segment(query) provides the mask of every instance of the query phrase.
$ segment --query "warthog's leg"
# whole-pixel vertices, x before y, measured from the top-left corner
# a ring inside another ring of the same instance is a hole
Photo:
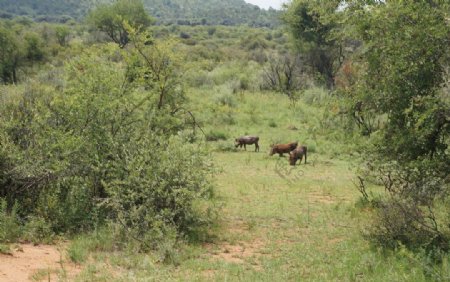
[[[243,143],[245,151],[246,151],[246,143]]]

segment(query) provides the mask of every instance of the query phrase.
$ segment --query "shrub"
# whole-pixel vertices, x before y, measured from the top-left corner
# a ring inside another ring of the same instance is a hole
[[[389,201],[384,200],[378,203],[376,220],[372,227],[366,235],[368,239],[382,246],[389,248],[396,248],[402,245],[417,249],[422,248],[429,250],[436,248],[443,250],[448,250],[450,246],[448,239],[444,234],[441,235],[431,228],[429,228],[429,221],[434,219],[426,218],[426,215],[419,205],[412,205],[410,201],[405,201],[401,199],[392,199]]]
[[[123,162],[114,164],[110,169],[112,174],[120,176],[105,182],[106,190],[111,197],[106,203],[114,213],[117,223],[125,227],[124,231],[134,238],[139,238],[140,248],[145,249],[157,248],[157,242],[164,239],[165,231],[174,230],[189,237],[193,233],[211,224],[212,220],[207,202],[213,197],[212,187],[208,182],[211,167],[206,157],[196,145],[184,145],[178,138],[173,137],[168,140],[148,138],[132,141],[132,146],[122,152]]]
[[[55,235],[50,224],[45,221],[45,219],[38,217],[30,217],[24,227],[23,237],[21,238],[27,241],[35,244],[40,243],[49,243],[53,241]]]
[[[200,70],[199,71],[193,72],[188,73],[185,77],[186,80],[190,87],[210,87],[214,85],[214,81],[211,78],[206,71]]]
[[[330,100],[330,96],[326,90],[322,88],[318,88],[316,87],[314,88],[309,88],[303,91],[301,98],[306,104],[310,105],[321,106],[328,102]]]
[[[227,138],[227,134],[221,131],[215,130],[210,130],[206,135],[206,137],[205,137],[207,141],[211,141],[226,140]]]
[[[222,142],[217,142],[215,147],[215,151],[222,152],[234,152],[238,151],[234,144],[232,142],[228,142],[220,141]]]
[[[16,203],[8,212],[7,203],[5,199],[0,198],[0,242],[7,243],[13,242],[17,240],[21,235],[22,231],[19,219],[17,212],[18,206]]]
[[[227,106],[231,108],[237,107],[236,106],[237,104],[233,95],[234,94],[226,93],[218,93],[218,94],[214,96],[215,103],[221,106]]]
[[[180,38],[185,39],[189,39],[192,37],[187,33],[182,31],[181,33],[180,31]]]
[[[216,31],[216,27],[209,27],[207,31],[209,36],[215,35],[214,34]]]
[[[67,63],[65,71],[66,79],[64,89],[60,90],[49,84],[36,84],[11,98],[7,105],[0,105],[0,196],[5,198],[1,215],[2,232],[3,240],[13,240],[20,235],[15,219],[19,216],[28,222],[25,226],[25,237],[32,241],[41,241],[60,233],[90,230],[109,221],[117,230],[117,238],[129,241],[136,239],[139,251],[157,247],[157,241],[175,232],[176,236],[185,238],[210,225],[213,220],[212,187],[210,183],[211,167],[207,156],[196,146],[177,136],[179,132],[191,129],[190,116],[180,110],[185,100],[178,79],[176,60],[169,58],[170,47],[156,43],[150,46],[135,44],[145,48],[130,55],[117,56],[118,47],[112,45],[87,51],[82,55]],[[147,55],[144,64],[133,64],[142,52]],[[15,201],[22,203],[20,213],[16,217]],[[14,212],[7,215],[6,206]],[[134,74],[133,79],[128,76],[130,71]],[[161,71],[156,77],[154,71]],[[165,79],[163,85],[158,79]]]

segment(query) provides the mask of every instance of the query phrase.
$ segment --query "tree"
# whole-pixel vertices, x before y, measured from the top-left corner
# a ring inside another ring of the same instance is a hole
[[[92,26],[108,35],[112,41],[118,44],[122,48],[126,46],[129,42],[129,35],[125,25],[126,22],[134,29],[139,31],[147,27],[153,23],[153,19],[147,14],[141,1],[142,0],[118,0],[111,4],[102,4],[100,5],[88,15],[88,21]]]
[[[334,34],[339,27],[336,16],[341,1],[337,0],[329,1],[311,0],[295,0],[288,6],[286,11],[282,18],[289,28],[294,39],[298,50],[306,55],[307,62],[314,74],[318,73],[329,88],[334,87],[334,77],[337,70],[342,63],[343,52],[342,51],[342,45]]]
[[[17,74],[19,67],[23,58],[23,52],[19,45],[19,42],[16,35],[8,29],[0,25],[0,77],[1,81],[5,84],[12,83],[17,83],[18,79]]]
[[[292,99],[293,97],[293,92],[299,90],[304,86],[302,82],[304,79],[303,71],[304,72],[300,56],[294,56],[290,54],[285,54],[269,59],[269,64],[264,70],[263,78],[265,83],[264,87],[287,95]]]
[[[351,85],[349,93],[353,101],[357,101],[368,110],[386,118],[384,124],[371,138],[371,146],[365,149],[366,157],[364,161],[369,164],[366,173],[377,178],[386,187],[387,197],[380,201],[377,220],[370,235],[376,241],[385,245],[395,246],[399,241],[411,247],[419,247],[448,249],[448,242],[450,238],[450,224],[448,216],[450,209],[448,204],[450,190],[448,173],[450,169],[448,145],[450,141],[450,104],[445,95],[445,84],[448,78],[450,31],[447,6],[436,1],[387,1],[371,3],[367,1],[348,1],[347,14],[347,22],[364,45],[352,59],[361,67],[356,81]]]
[[[70,34],[70,31],[68,27],[64,25],[59,25],[55,27],[55,35],[57,40],[60,45],[60,46],[64,46],[67,44],[68,38]]]
[[[37,33],[28,33],[24,35],[24,39],[25,57],[31,63],[43,60],[45,56],[44,45],[44,43]]]

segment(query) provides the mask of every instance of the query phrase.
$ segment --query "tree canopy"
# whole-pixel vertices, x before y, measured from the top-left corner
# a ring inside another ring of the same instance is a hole
[[[128,25],[134,29],[139,30],[147,27],[154,21],[146,12],[141,0],[119,0],[111,4],[101,4],[88,15],[88,22],[93,26],[101,31],[105,32],[109,36],[111,40],[118,44],[122,49],[129,42],[129,38],[126,25]]]
[[[381,180],[388,192],[388,197],[381,204],[378,223],[372,233],[374,239],[381,244],[396,245],[398,241],[410,246],[448,248],[449,230],[444,226],[449,226],[448,217],[437,216],[436,210],[449,194],[449,184],[450,158],[448,148],[450,137],[450,105],[446,88],[450,58],[450,28],[448,20],[448,7],[433,1],[391,1],[368,4],[355,1],[348,4],[345,23],[354,31],[353,36],[363,44],[351,59],[352,65],[358,68],[355,81],[342,93],[351,100],[351,105],[358,105],[359,115],[364,116],[371,112],[383,117],[383,126],[377,129],[371,139],[371,146],[365,148],[365,160],[369,165],[365,172]]]
[[[337,22],[338,7],[341,1],[320,1],[298,0],[291,3],[282,18],[289,28],[295,43],[300,52],[304,54],[311,69],[320,75],[320,79],[324,80],[328,87],[334,86],[334,76],[339,67],[342,62],[342,46],[335,33],[339,26]]]

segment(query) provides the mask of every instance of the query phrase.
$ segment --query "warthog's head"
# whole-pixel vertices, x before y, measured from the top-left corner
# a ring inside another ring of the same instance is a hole
[[[240,143],[239,144],[239,139],[237,138],[235,138],[235,147],[237,148],[238,147]]]

